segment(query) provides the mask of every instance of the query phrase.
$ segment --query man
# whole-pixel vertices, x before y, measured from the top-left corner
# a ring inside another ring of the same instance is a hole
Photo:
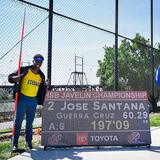
[[[9,75],[8,80],[11,83],[15,83],[14,88],[17,89],[17,83],[18,85],[18,103],[16,112],[15,125],[15,132],[13,142],[13,146],[12,151],[14,152],[18,151],[18,141],[20,133],[21,127],[22,122],[24,118],[25,113],[26,115],[26,127],[25,132],[26,144],[29,149],[32,149],[32,124],[34,120],[36,109],[37,104],[42,105],[44,100],[47,86],[45,82],[45,77],[43,73],[40,69],[41,66],[43,62],[44,58],[41,54],[36,54],[33,58],[33,65],[24,67],[21,67],[20,72],[20,76],[18,76],[18,71]]]

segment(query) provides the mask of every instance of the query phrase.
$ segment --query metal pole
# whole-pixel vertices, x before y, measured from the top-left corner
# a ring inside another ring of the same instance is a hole
[[[114,90],[117,91],[118,87],[118,0],[115,0],[115,56],[114,71]]]
[[[84,64],[83,58],[82,56],[82,84],[83,86],[83,82],[84,76],[83,78],[84,73],[83,62]]]
[[[77,60],[77,56],[75,54],[75,68],[74,77],[73,84],[76,85],[77,72],[76,70]]]
[[[155,98],[154,95],[154,58],[153,43],[153,0],[151,0],[150,3],[151,7],[150,5],[150,13],[151,11],[150,15],[151,13],[150,17],[151,19],[150,18],[151,22],[151,90],[152,98],[154,99]],[[154,105],[153,105],[153,106],[154,111],[156,106]]]
[[[49,0],[49,19],[48,34],[48,66],[47,73],[47,77],[50,81],[51,84],[51,79],[52,65],[52,34],[53,20],[53,0]]]

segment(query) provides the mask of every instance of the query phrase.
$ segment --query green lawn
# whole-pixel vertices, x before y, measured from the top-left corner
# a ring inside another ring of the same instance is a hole
[[[0,160],[6,160],[14,156],[18,155],[18,153],[15,153],[11,154],[11,140],[3,142],[0,142]],[[35,148],[39,146],[40,144],[40,135],[38,139],[37,140],[37,136],[34,136],[33,139],[34,139],[33,143],[33,147],[35,147]],[[25,147],[24,148],[25,144],[25,139],[24,137],[20,137],[19,142],[19,147],[20,149],[24,149]]]
[[[150,113],[150,126],[153,127],[158,127],[159,126],[160,128],[160,113]]]
[[[10,158],[11,156],[10,144],[11,145],[9,142],[4,142],[6,143],[0,143],[0,158],[1,160]]]

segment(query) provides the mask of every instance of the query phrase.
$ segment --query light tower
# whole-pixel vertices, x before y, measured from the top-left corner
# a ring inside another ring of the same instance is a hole
[[[80,57],[75,55],[75,71],[71,73],[70,77],[67,84],[68,85],[72,83],[74,85],[88,85],[87,77],[85,73],[84,74],[84,69],[83,64],[84,66],[83,61],[83,57]]]

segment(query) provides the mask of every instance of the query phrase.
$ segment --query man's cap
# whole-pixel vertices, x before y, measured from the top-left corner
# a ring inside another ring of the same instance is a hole
[[[44,59],[44,57],[40,54],[36,54],[35,56],[34,54],[33,60],[42,62]]]

